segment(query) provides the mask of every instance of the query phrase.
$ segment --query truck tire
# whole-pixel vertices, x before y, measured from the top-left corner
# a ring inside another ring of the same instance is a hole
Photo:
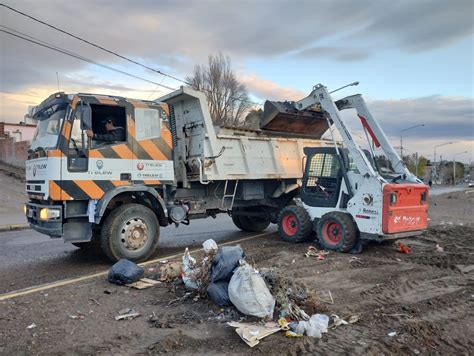
[[[232,220],[235,226],[240,229],[243,230],[243,226],[241,222],[240,221],[240,216],[236,215],[232,215]]]
[[[156,250],[159,240],[159,225],[158,220],[154,212],[147,207],[139,204],[125,204],[112,211],[103,224],[101,232],[101,247],[104,253],[110,260],[115,261],[122,259],[127,259],[136,262],[146,261]]]
[[[278,231],[281,238],[285,241],[295,243],[305,241],[310,237],[312,230],[311,218],[307,212],[303,207],[296,205],[289,205],[281,210],[278,220]]]
[[[349,252],[355,245],[358,237],[356,225],[349,214],[338,212],[331,212],[322,216],[318,223],[317,230],[318,239],[322,247],[326,249],[342,252]]]
[[[232,219],[235,226],[244,231],[249,232],[260,232],[265,230],[270,224],[270,219],[268,218],[256,216],[236,215],[232,214]]]

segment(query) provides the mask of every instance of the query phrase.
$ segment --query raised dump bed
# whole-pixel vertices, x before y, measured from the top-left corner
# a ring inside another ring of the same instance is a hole
[[[301,178],[303,174],[303,148],[323,146],[331,143],[320,139],[321,135],[328,129],[326,121],[318,116],[313,117],[305,116],[304,121],[311,127],[317,127],[317,134],[315,139],[298,137],[298,133],[287,131],[280,135],[276,132],[265,133],[265,131],[255,132],[228,128],[222,129],[213,126],[206,99],[204,94],[187,87],[182,87],[176,91],[156,100],[173,105],[175,116],[175,127],[174,138],[176,143],[174,147],[174,160],[177,181],[186,183],[198,180],[202,182],[234,179],[243,180],[297,178]],[[289,126],[290,128],[299,127],[299,131],[303,132],[302,124],[296,124],[294,120]],[[281,123],[283,119],[273,114],[273,118]],[[326,129],[322,129],[321,122],[325,123]],[[312,119],[317,120],[317,125],[313,125]]]

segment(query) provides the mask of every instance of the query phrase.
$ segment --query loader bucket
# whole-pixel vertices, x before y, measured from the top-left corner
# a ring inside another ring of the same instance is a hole
[[[311,138],[318,139],[325,133],[328,128],[327,121],[324,114],[321,111],[308,109],[300,111],[295,109],[293,105],[289,102],[280,102],[270,101],[266,100],[264,107],[263,115],[260,121],[260,129],[265,130],[293,134],[298,135],[311,136]]]

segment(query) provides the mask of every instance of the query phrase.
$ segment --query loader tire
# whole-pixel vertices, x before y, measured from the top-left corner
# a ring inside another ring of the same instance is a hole
[[[278,220],[278,231],[280,236],[284,241],[293,243],[302,242],[309,239],[312,232],[311,218],[307,212],[303,207],[296,205],[289,205],[281,210]]]
[[[265,230],[269,226],[271,222],[269,218],[261,217],[257,216],[235,215],[233,213],[232,217],[233,223],[241,230],[248,232],[260,232]]]
[[[159,225],[158,220],[154,212],[146,206],[138,204],[125,204],[112,211],[103,224],[101,232],[101,247],[104,253],[110,260],[117,261],[121,259],[127,259],[136,262],[146,261],[156,250],[159,240]]]
[[[322,216],[317,225],[317,233],[320,244],[323,248],[340,252],[349,252],[357,242],[358,236],[356,225],[349,214],[338,212],[331,212]]]

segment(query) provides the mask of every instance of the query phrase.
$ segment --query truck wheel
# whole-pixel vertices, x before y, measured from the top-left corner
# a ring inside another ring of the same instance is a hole
[[[244,231],[251,232],[260,232],[264,230],[268,227],[271,222],[269,218],[261,217],[257,216],[237,215],[232,214],[232,219],[236,227]]]
[[[318,223],[317,231],[319,242],[323,248],[343,252],[348,252],[353,248],[357,241],[357,228],[351,217],[347,214],[339,212],[331,212],[322,216]]]
[[[278,219],[278,229],[280,237],[285,241],[295,243],[304,241],[308,239],[311,234],[312,230],[311,218],[307,212],[303,207],[295,205],[287,205],[281,212]]]
[[[240,229],[243,230],[243,226],[240,220],[240,216],[236,215],[232,215],[232,220],[235,226]]]
[[[117,261],[121,259],[127,259],[135,262],[146,261],[155,251],[159,241],[159,225],[158,220],[154,212],[147,207],[139,204],[125,204],[112,211],[103,224],[101,232],[101,247],[106,256],[113,261]]]

